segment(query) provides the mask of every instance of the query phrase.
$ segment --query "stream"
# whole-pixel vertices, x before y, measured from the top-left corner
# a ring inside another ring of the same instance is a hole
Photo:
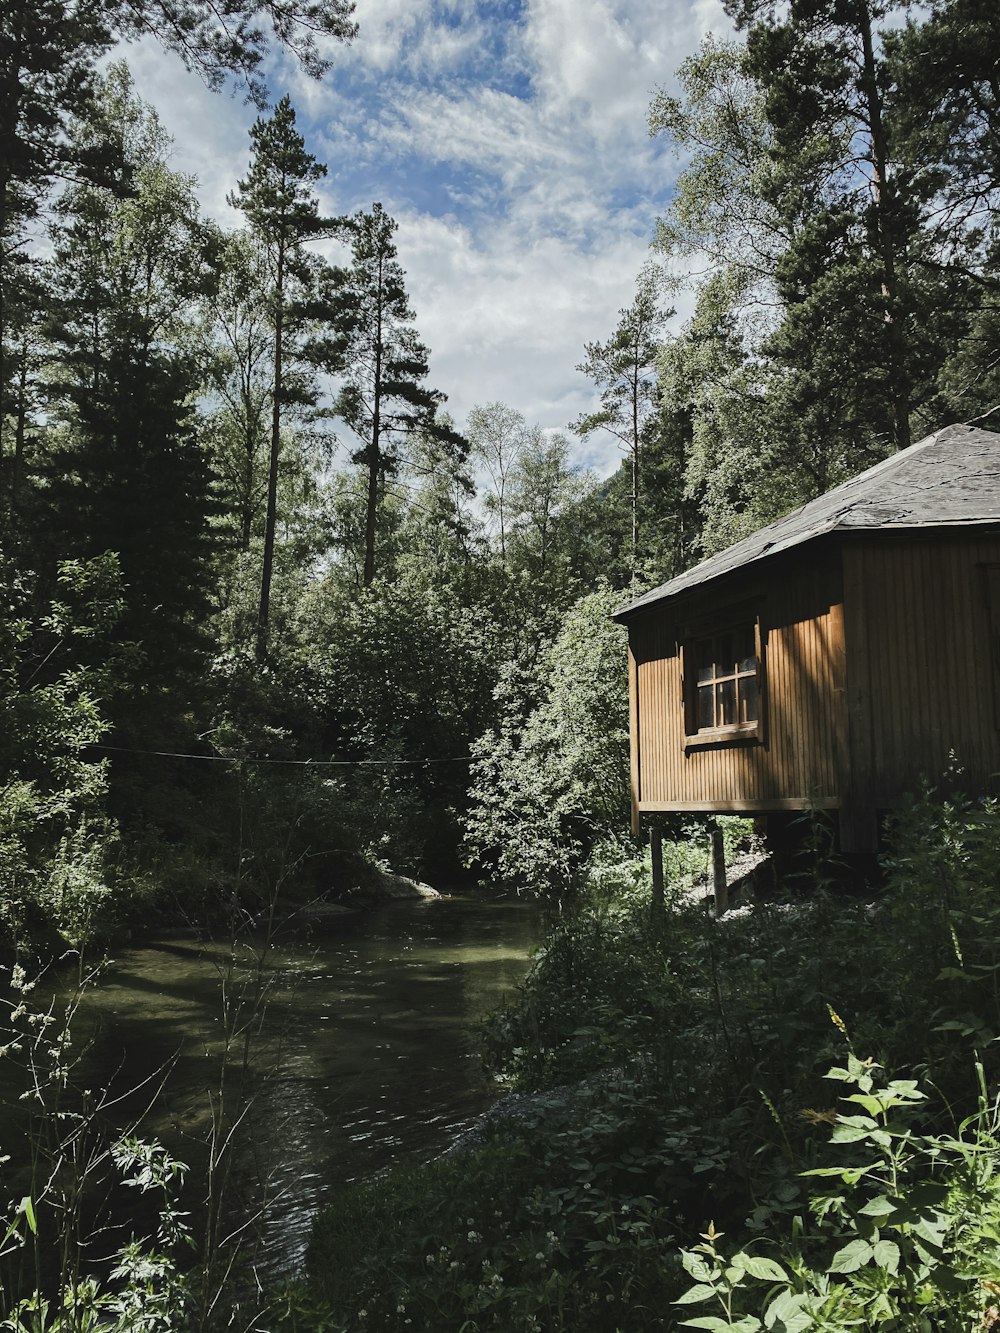
[[[212,1125],[211,1098],[225,1063],[232,1106],[244,1068],[242,1041],[232,1042],[225,1061],[224,996],[229,1004],[228,1029],[247,1032],[249,1109],[225,1204],[237,1221],[265,1177],[275,1205],[264,1221],[262,1277],[284,1275],[301,1265],[315,1211],[348,1181],[366,1177],[402,1158],[424,1159],[442,1151],[493,1099],[496,1092],[480,1066],[477,1027],[482,1017],[518,988],[541,932],[541,912],[534,902],[469,894],[389,906],[336,919],[319,932],[282,935],[266,955],[266,1009],[257,1004],[259,940],[249,939],[234,949],[231,940],[151,939],[140,947],[117,950],[100,982],[85,994],[78,1022],[91,1043],[84,1060],[88,1081],[124,1098],[112,1115],[142,1117],[141,1136],[158,1138],[191,1167],[191,1184],[204,1180],[207,1139]]]

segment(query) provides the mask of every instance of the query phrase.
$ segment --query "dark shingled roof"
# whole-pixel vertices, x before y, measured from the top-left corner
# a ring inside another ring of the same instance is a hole
[[[699,564],[619,610],[613,618],[620,621],[653,604],[828,533],[867,530],[919,528],[949,524],[1000,523],[1000,435],[965,425],[952,425],[942,429]]]

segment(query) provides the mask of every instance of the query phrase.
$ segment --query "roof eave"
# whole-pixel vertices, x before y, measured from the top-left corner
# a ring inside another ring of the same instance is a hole
[[[709,588],[727,579],[738,577],[755,566],[781,555],[829,537],[877,537],[883,533],[917,532],[947,528],[992,527],[1000,529],[1000,519],[996,516],[985,516],[980,518],[928,520],[917,523],[883,523],[876,527],[847,525],[831,526],[805,536],[797,541],[775,545],[737,566],[708,575],[704,580],[692,580],[673,591],[665,590],[659,595],[637,600],[612,613],[610,619],[617,624],[626,624],[645,612],[662,606],[695,591]]]

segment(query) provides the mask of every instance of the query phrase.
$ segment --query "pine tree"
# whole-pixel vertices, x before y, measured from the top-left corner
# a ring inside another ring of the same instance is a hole
[[[606,430],[617,439],[628,460],[631,479],[630,507],[631,523],[631,563],[634,577],[644,553],[640,544],[641,506],[640,495],[643,481],[642,448],[648,424],[657,404],[656,368],[664,324],[671,313],[661,307],[663,283],[661,272],[655,265],[646,264],[637,279],[635,298],[629,306],[619,311],[619,323],[607,343],[586,343],[584,363],[576,367],[592,380],[600,393],[600,407],[594,412],[581,415],[571,426],[584,439],[598,429]]]
[[[36,494],[36,555],[51,570],[61,558],[89,559],[109,550],[117,553],[122,573],[124,606],[116,631],[118,641],[132,644],[126,695],[116,719],[123,726],[154,724],[157,708],[165,725],[188,708],[206,641],[213,543],[209,525],[211,476],[198,437],[192,400],[199,386],[197,367],[183,349],[196,302],[212,281],[213,237],[201,225],[190,181],[167,170],[169,143],[153,113],[134,99],[126,69],[115,67],[100,90],[97,116],[76,131],[111,164],[103,184],[78,185],[63,192],[52,231],[52,315],[46,333],[58,360],[49,381],[44,476]]]
[[[774,133],[768,194],[792,240],[779,280],[780,294],[792,313],[775,348],[786,363],[825,362],[821,374],[848,360],[860,397],[853,400],[858,418],[868,421],[888,447],[904,448],[911,442],[915,395],[924,369],[920,336],[924,294],[912,278],[912,250],[920,241],[917,219],[901,184],[888,131],[887,80],[877,24],[904,5],[901,0],[794,0],[779,16],[767,0],[729,0],[729,10],[748,31],[748,68],[764,91],[766,112]],[[807,384],[793,399],[793,413],[812,393]]]
[[[267,104],[267,85],[259,72],[271,46],[264,23],[270,27],[274,40],[292,54],[309,77],[321,78],[333,64],[326,50],[331,41],[348,42],[356,33],[353,0],[226,0],[220,5],[211,0],[102,0],[100,9],[117,37],[134,39],[150,35],[181,58],[186,67],[199,73],[211,88],[219,88],[229,76],[245,87],[250,99],[261,108]]]
[[[262,561],[256,635],[256,654],[261,661],[267,653],[277,514],[278,480],[281,461],[283,413],[294,396],[285,371],[295,330],[294,308],[315,275],[304,248],[308,242],[330,231],[334,224],[320,215],[314,187],[326,174],[326,168],[306,151],[304,140],[295,127],[296,116],[288,96],[279,101],[270,119],[259,118],[250,132],[254,155],[247,175],[229,201],[244,212],[253,230],[268,247],[272,270],[270,311],[273,333],[270,441]]]
[[[437,416],[446,396],[423,385],[429,371],[427,349],[418,339],[412,325],[415,315],[410,308],[393,238],[397,225],[376,202],[370,213],[358,212],[350,223],[353,263],[342,273],[338,320],[347,340],[348,375],[337,401],[337,411],[365,445],[352,454],[352,461],[363,469],[366,485],[363,584],[370,585],[376,576],[378,523],[381,493],[387,479],[397,474],[405,441],[419,435],[434,439],[457,459],[465,458],[469,446],[447,421]]]
[[[55,174],[65,174],[76,161],[65,134],[72,115],[83,112],[93,93],[94,60],[111,42],[99,8],[86,2],[75,6],[58,0],[7,0],[0,8],[0,459],[3,515],[9,524],[21,478],[25,440],[36,392],[32,348],[43,293],[28,242],[28,229],[39,214]]]

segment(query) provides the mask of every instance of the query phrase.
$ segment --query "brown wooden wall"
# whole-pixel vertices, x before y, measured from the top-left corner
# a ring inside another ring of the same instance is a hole
[[[772,810],[836,806],[840,799],[847,759],[843,598],[838,550],[815,543],[810,551],[765,562],[766,578],[725,579],[722,590],[707,589],[640,616],[630,626],[630,672],[632,691],[633,791],[640,811],[693,810]],[[763,743],[729,744],[685,750],[684,719],[679,644],[690,620],[703,618],[737,601],[757,608],[765,634],[766,717]]]
[[[972,528],[960,532],[944,529],[916,538],[887,535],[845,542],[843,556],[849,697],[851,766],[855,782],[854,801],[879,809],[891,808],[903,792],[915,790],[924,775],[934,782],[946,771],[951,751],[966,772],[963,784],[968,791],[1000,792],[1000,660],[996,636],[1000,629],[1000,535]],[[992,613],[988,602],[991,581],[995,592]]]

